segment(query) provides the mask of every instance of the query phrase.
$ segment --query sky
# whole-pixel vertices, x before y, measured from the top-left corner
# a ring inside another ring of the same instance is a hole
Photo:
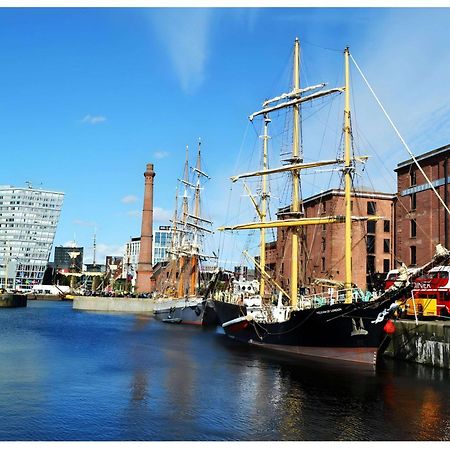
[[[64,245],[73,240],[85,248],[85,262],[92,262],[93,234],[97,242],[97,262],[103,262],[106,255],[121,255],[126,241],[140,234],[145,164],[155,164],[154,212],[156,225],[166,225],[172,216],[177,178],[181,178],[187,144],[193,165],[198,139],[202,138],[202,166],[211,178],[203,188],[204,207],[216,228],[228,220],[241,221],[236,212],[243,196],[230,200],[230,176],[253,169],[262,122],[249,123],[248,115],[260,108],[263,101],[289,90],[293,41],[298,36],[301,44],[301,85],[329,82],[331,87],[343,82],[343,49],[347,46],[414,154],[418,155],[450,142],[450,28],[450,8],[295,8],[291,7],[227,8],[148,8],[76,8],[4,7],[0,9],[0,146],[4,159],[0,167],[0,184],[23,186],[30,181],[33,186],[66,193],[54,245]],[[353,65],[352,80],[354,134],[362,153],[373,155],[364,172],[371,170],[371,178],[364,184],[384,192],[395,192],[395,166],[409,157]],[[342,98],[322,103],[318,110],[305,108],[304,152],[306,161],[336,152],[343,118],[338,112],[330,135],[318,130],[343,103]],[[312,195],[333,186],[322,184],[319,177],[303,185],[306,195]],[[280,125],[273,124],[271,145],[276,155]]]

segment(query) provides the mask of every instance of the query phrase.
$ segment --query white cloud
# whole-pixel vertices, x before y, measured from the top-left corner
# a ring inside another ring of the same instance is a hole
[[[169,156],[169,152],[163,151],[157,151],[153,154],[155,158],[159,160],[162,159],[163,159]]]
[[[400,13],[394,11],[389,14],[372,29],[372,34],[366,37],[368,41],[365,55],[358,58],[363,62],[357,62],[360,66],[364,64],[363,70],[388,113],[413,152],[419,154],[448,143],[448,125],[450,97],[450,81],[448,74],[450,67],[450,55],[447,49],[448,33],[448,14],[443,14],[439,9],[417,10],[405,10]],[[394,148],[398,149],[397,162],[409,158],[404,148],[399,143],[398,138],[390,134],[386,135],[378,125],[388,124],[378,107],[377,116],[382,118],[372,126],[374,138],[371,142],[381,141],[384,145],[384,152],[388,157]]]
[[[88,123],[94,125],[104,122],[107,120],[105,116],[97,115],[99,116],[93,116],[89,114],[83,118],[81,122],[84,123]]]
[[[159,207],[155,207],[154,210],[154,222],[161,222],[168,223],[171,218],[172,220],[173,214],[171,211],[165,210]]]
[[[96,223],[94,222],[84,220],[80,219],[76,219],[72,221],[75,225],[79,225],[85,227],[96,227]]]
[[[121,199],[121,202],[125,204],[130,204],[134,203],[139,199],[134,195],[127,195]]]
[[[182,88],[185,93],[192,93],[204,82],[206,66],[209,53],[208,45],[210,41],[210,36],[212,17],[212,11],[208,9],[198,8],[193,8],[185,9],[181,14],[179,10],[167,8],[157,13],[152,14],[152,20],[156,31],[162,43],[166,46],[169,57],[173,65]]]
[[[126,213],[126,215],[129,217],[134,217],[132,218],[139,217],[141,216],[141,211],[137,210],[131,210]]]

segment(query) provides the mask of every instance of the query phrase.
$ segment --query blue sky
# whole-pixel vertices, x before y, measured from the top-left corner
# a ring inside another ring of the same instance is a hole
[[[155,164],[155,217],[158,224],[166,224],[173,208],[176,179],[181,176],[186,144],[194,157],[198,137],[202,137],[204,166],[212,178],[205,188],[205,206],[218,227],[227,221],[229,177],[251,165],[247,152],[254,152],[258,123],[249,126],[248,115],[259,108],[263,100],[288,90],[293,40],[298,36],[302,44],[302,83],[342,82],[342,51],[347,45],[414,153],[419,154],[450,142],[450,54],[448,50],[450,9],[321,8],[1,8],[0,13],[0,144],[3,156],[0,172],[0,183],[24,187],[26,180],[47,189],[65,192],[66,196],[55,241],[58,246],[74,239],[86,248],[86,262],[92,261],[92,236],[96,228],[99,261],[107,254],[119,254],[125,242],[140,233],[144,170],[147,162]],[[376,158],[367,165],[372,171],[371,186],[382,191],[395,191],[394,166],[409,157],[361,81],[353,69],[352,82],[358,102],[355,118],[363,154],[374,153]],[[305,148],[317,153],[318,123],[312,124],[304,139]],[[305,192],[312,194],[321,186],[305,183]],[[332,144],[336,148],[336,136],[321,141]]]

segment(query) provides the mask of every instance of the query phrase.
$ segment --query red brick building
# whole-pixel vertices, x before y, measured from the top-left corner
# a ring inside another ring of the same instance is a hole
[[[393,233],[394,203],[395,195],[389,193],[369,192],[360,191],[352,194],[352,215],[357,216],[377,215],[383,218],[378,221],[368,221],[354,222],[352,230],[352,281],[361,288],[370,287],[393,267]],[[312,281],[317,278],[322,278],[345,281],[344,240],[345,227],[343,223],[316,225],[304,227],[299,252],[299,285],[310,286]],[[279,227],[277,234],[276,251],[273,251],[273,243],[267,244],[272,248],[266,257],[267,264],[275,273],[277,282],[288,291],[291,266],[291,245],[290,230]],[[345,206],[344,191],[332,189],[304,200],[303,204],[306,217],[318,217],[345,214]],[[279,213],[286,214],[286,209]]]
[[[422,265],[431,259],[435,251],[435,246],[439,243],[449,248],[449,217],[447,212],[412,159],[397,164],[396,173],[397,171],[398,197],[395,208],[395,258],[409,266]],[[450,155],[450,144],[421,155],[415,158],[447,206],[449,205],[450,183],[448,161]]]

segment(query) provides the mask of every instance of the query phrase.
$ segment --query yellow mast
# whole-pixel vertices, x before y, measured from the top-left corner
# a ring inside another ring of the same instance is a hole
[[[299,234],[298,228],[292,228],[291,256],[290,299],[291,306],[295,308],[298,302],[297,291],[298,293],[298,256]],[[292,158],[293,162],[298,162],[299,158],[299,105],[295,104],[293,107],[293,141]],[[299,185],[300,175],[298,170],[293,170],[292,175],[292,213],[299,213]],[[299,91],[299,41],[296,37],[294,49],[294,71],[293,75],[294,83],[294,92]]]
[[[344,141],[345,147],[345,153],[344,157],[345,161],[344,171],[345,177],[345,286],[346,292],[345,303],[352,303],[352,228],[351,205],[351,186],[352,182],[351,175],[352,168],[351,163],[351,156],[350,152],[351,144],[350,104],[349,60],[349,50],[347,46],[344,52],[345,60],[345,101],[344,124],[344,129],[345,137]]]
[[[261,222],[265,222],[267,214],[267,199],[268,195],[267,188],[267,174],[262,175],[261,209],[260,216]],[[268,168],[268,125],[271,121],[265,113],[264,118],[264,124],[263,147],[263,169],[265,172]],[[265,271],[266,261],[266,249],[265,228],[260,228],[260,263],[261,271]],[[265,292],[265,278],[261,272],[260,287],[260,294],[263,299]]]
[[[218,228],[219,231],[231,230],[229,231],[238,230],[245,230],[265,228],[301,227],[305,226],[338,223],[345,223],[346,219],[345,215],[343,216],[330,216],[307,218],[281,220],[277,220],[261,223],[263,222],[242,224],[231,226],[223,226]],[[381,216],[352,216],[351,221],[375,221],[383,219]]]
[[[268,113],[293,106],[293,143],[290,164],[274,169],[267,169],[267,121],[264,130],[264,166],[262,170],[240,174],[231,178],[233,182],[243,178],[262,176],[263,180],[263,196],[260,209],[246,184],[244,185],[260,218],[260,222],[220,227],[219,230],[241,230],[260,229],[260,255],[261,271],[264,272],[265,258],[265,235],[262,229],[285,227],[291,229],[291,248],[290,287],[289,292],[290,304],[295,309],[298,305],[299,263],[299,245],[302,226],[322,224],[346,223],[346,232],[350,240],[345,246],[351,250],[351,220],[379,220],[377,216],[363,217],[351,217],[350,191],[352,166],[350,156],[350,129],[349,86],[348,73],[346,79],[346,87],[335,88],[319,91],[305,96],[301,94],[325,87],[325,83],[309,87],[304,89],[300,89],[300,57],[299,41],[296,37],[294,48],[294,64],[293,77],[294,81],[292,91],[263,102],[263,109],[250,115],[249,118],[252,122],[256,116],[263,115],[266,122]],[[307,163],[303,163],[300,145],[300,104],[335,93],[346,92],[345,124],[346,140],[346,159],[340,159]],[[346,214],[339,216],[317,217],[310,218],[302,217],[302,207],[300,195],[300,170],[344,162],[344,168],[346,184]],[[290,209],[291,219],[266,221],[266,177],[270,174],[279,173],[287,171],[292,172],[292,203]],[[346,286],[351,286],[351,255],[349,261],[350,268]],[[264,295],[264,279],[259,292]],[[279,104],[280,100],[286,100]],[[360,159],[365,160],[366,156]]]

